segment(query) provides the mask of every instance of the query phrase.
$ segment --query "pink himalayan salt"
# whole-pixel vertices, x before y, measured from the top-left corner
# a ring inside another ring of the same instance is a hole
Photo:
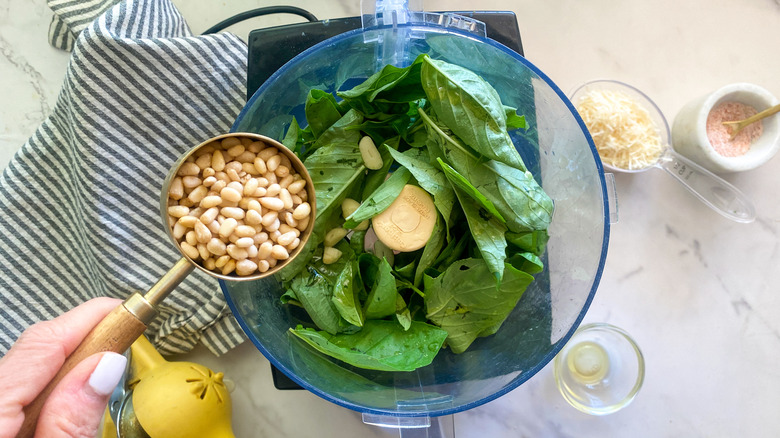
[[[763,127],[760,120],[747,126],[732,140],[730,139],[731,135],[731,127],[722,124],[726,121],[736,121],[743,120],[757,113],[756,109],[748,105],[732,101],[728,101],[720,104],[709,112],[706,124],[706,130],[709,142],[715,151],[722,156],[729,157],[735,157],[743,155],[749,150],[751,144],[760,137],[763,131]]]

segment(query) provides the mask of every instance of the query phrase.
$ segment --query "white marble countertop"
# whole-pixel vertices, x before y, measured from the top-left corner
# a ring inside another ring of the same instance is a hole
[[[776,158],[758,169],[725,177],[753,199],[759,219],[748,225],[730,222],[705,207],[662,171],[616,176],[620,221],[612,227],[609,252],[601,284],[584,321],[612,323],[630,332],[645,354],[647,370],[644,386],[633,404],[624,410],[605,417],[590,417],[567,405],[555,389],[550,366],[507,395],[485,405],[454,416],[457,436],[515,437],[520,436],[633,436],[666,437],[772,436],[780,432],[780,371],[780,204],[777,193],[780,158]],[[606,0],[578,1],[491,0],[480,9],[513,10],[517,15],[526,56],[566,92],[588,79],[609,78],[631,83],[651,96],[671,121],[685,102],[732,82],[754,82],[780,97],[780,0],[701,0],[682,2],[671,0],[620,2]],[[0,167],[4,167],[15,152],[51,111],[64,75],[68,54],[49,47],[46,39],[51,13],[43,0],[0,0],[0,73],[3,104],[0,110]],[[192,360],[222,371],[239,384],[234,391],[234,428],[238,437],[319,436],[323,437],[390,436],[394,434],[362,423],[359,414],[329,403],[305,391],[278,391],[273,387],[268,361],[248,342],[219,359],[200,349],[180,359]],[[274,2],[176,0],[195,34],[233,13]],[[359,14],[358,1],[326,2],[307,1],[295,2],[324,19]],[[258,19],[230,29],[244,39],[251,28],[293,22],[295,17]],[[473,1],[430,1],[424,5],[429,10],[470,10]]]

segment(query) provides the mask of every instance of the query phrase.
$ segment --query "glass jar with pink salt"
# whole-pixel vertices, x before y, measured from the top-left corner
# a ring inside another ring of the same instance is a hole
[[[763,125],[761,120],[748,125],[732,139],[732,128],[724,124],[724,122],[745,120],[759,112],[753,107],[737,101],[727,101],[719,104],[709,112],[706,123],[706,133],[710,144],[717,153],[725,157],[734,157],[741,156],[748,152],[751,145],[763,134]]]

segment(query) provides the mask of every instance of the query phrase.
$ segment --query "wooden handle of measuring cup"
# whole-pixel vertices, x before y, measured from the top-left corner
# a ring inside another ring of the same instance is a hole
[[[109,313],[84,339],[74,352],[68,357],[59,371],[38,396],[28,405],[24,409],[24,421],[17,438],[24,438],[33,437],[41,410],[52,391],[67,373],[83,360],[96,353],[109,351],[119,353],[124,353],[138,337],[142,335],[148,324],[153,318],[156,312],[153,307],[143,305],[138,299],[146,301],[141,295],[136,293]]]

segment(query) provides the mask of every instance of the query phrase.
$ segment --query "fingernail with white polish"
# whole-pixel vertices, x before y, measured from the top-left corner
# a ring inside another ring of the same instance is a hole
[[[102,357],[89,379],[88,384],[98,395],[110,395],[119,382],[125,370],[127,360],[125,356],[112,352],[108,352]]]

